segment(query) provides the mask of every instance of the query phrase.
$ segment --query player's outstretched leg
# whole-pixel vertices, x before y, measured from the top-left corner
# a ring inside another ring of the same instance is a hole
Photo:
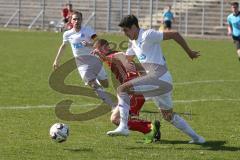
[[[92,88],[93,88],[95,92],[98,96],[100,98],[107,104],[113,108],[116,107],[109,95],[108,95],[102,87],[98,84],[96,80],[93,80],[89,82],[88,81],[88,85]]]
[[[172,115],[172,119],[170,121],[172,125],[173,125],[184,133],[188,135],[188,136],[192,138],[192,140],[188,142],[190,143],[201,144],[205,143],[205,139],[199,135],[197,134],[196,133],[184,119],[178,115],[174,113]]]
[[[108,130],[107,135],[112,136],[127,136],[129,135],[128,124],[128,120],[130,104],[130,99],[127,93],[126,92],[122,92],[118,94],[118,104],[120,115],[120,123],[118,127],[114,130],[113,131],[109,131]]]

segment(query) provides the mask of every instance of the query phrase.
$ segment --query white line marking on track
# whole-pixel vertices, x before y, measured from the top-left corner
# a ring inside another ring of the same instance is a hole
[[[0,107],[0,110],[16,110],[33,109],[46,109],[53,108],[56,106],[54,105],[40,105],[38,106],[14,106],[4,107]],[[173,103],[187,103],[204,102],[210,102],[225,101],[240,102],[240,99],[222,99],[218,98],[220,99],[203,99],[187,100],[174,100]],[[73,105],[70,107],[86,107],[95,106],[98,104],[88,104],[84,105]],[[149,103],[153,103],[151,102],[146,102]]]

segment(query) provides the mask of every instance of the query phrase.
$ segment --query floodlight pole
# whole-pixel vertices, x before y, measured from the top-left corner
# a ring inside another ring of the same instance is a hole
[[[94,30],[96,30],[96,0],[94,0],[94,25],[93,23],[94,27]]]
[[[132,14],[131,13],[131,0],[128,0],[128,15]]]
[[[203,37],[204,33],[205,19],[204,20],[205,14],[205,0],[203,0],[202,4],[203,2],[202,15],[202,25],[201,34]]]
[[[123,15],[123,0],[121,0],[119,1],[120,5],[119,4],[120,7],[120,19],[122,19]]]
[[[45,16],[45,0],[42,0],[42,30],[44,28],[44,24]]]
[[[187,0],[187,4],[185,1],[186,6],[185,19],[185,36],[189,35],[188,34],[188,0]]]
[[[153,14],[153,0],[150,0],[150,28],[152,28]]]
[[[19,0],[18,3],[18,18],[17,27],[20,28],[20,20],[21,16],[20,18],[21,8],[21,0]]]
[[[120,11],[120,19],[124,18],[123,17],[123,0],[120,0],[119,3],[120,3],[119,5],[120,9],[119,7]],[[119,31],[121,31],[121,28],[119,26]]]
[[[220,26],[223,27],[223,9],[224,11],[223,4],[223,0],[221,0],[221,5],[220,18]]]
[[[139,19],[139,15],[140,5],[140,0],[137,0],[137,16]]]
[[[111,16],[111,0],[108,0],[108,12],[107,19],[108,23],[107,21],[107,26],[106,31],[109,32],[110,30]]]
[[[181,32],[182,26],[182,0],[181,0],[180,5],[179,18],[178,31]]]

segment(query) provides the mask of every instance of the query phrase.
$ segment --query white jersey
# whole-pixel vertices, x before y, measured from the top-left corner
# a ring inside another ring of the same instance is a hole
[[[92,49],[94,48],[86,46],[81,42],[85,41],[89,43],[91,42],[92,38],[92,36],[96,34],[94,30],[92,28],[88,27],[81,27],[81,30],[78,32],[76,32],[74,28],[70,30],[64,32],[63,37],[63,43],[70,43],[72,50],[74,58],[75,56],[77,66],[79,71],[84,71],[88,69],[93,67],[96,63],[100,63],[98,58],[90,53],[94,50]]]
[[[94,48],[87,47],[82,44],[82,41],[91,42],[91,37],[96,34],[94,30],[92,28],[88,27],[81,27],[81,30],[78,32],[76,32],[74,28],[65,32],[64,31],[63,38],[63,42],[65,43],[69,42],[71,45],[72,50],[74,57],[77,57],[83,55],[90,55],[90,53],[93,49]]]
[[[149,64],[164,65],[166,64],[165,59],[162,53],[162,50],[160,46],[160,43],[163,39],[163,32],[156,31],[151,29],[146,30],[140,29],[139,33],[138,38],[137,40],[130,40],[130,44],[128,50],[126,51],[127,55],[136,55],[141,64],[143,64],[143,68],[144,66],[144,64]]]

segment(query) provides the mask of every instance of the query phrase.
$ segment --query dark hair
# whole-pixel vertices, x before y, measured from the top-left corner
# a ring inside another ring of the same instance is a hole
[[[80,15],[81,19],[82,17],[82,13],[78,11],[74,10],[72,14],[72,15],[77,14],[75,15]]]
[[[232,1],[231,6],[235,6],[239,7],[239,3],[237,2],[233,2]]]
[[[123,27],[131,28],[133,26],[131,25],[135,25],[138,29],[139,28],[138,19],[133,15],[128,15],[124,17],[123,17],[120,22],[118,26]]]
[[[108,41],[104,39],[99,39],[94,43],[93,48],[96,48],[101,47],[105,45],[109,45]]]

